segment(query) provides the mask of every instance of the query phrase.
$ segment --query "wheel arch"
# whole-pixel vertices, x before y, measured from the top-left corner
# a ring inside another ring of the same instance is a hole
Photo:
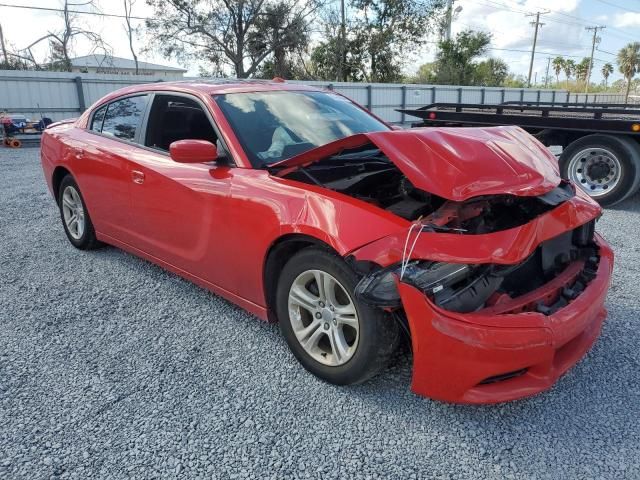
[[[332,246],[316,237],[305,234],[290,233],[281,236],[274,241],[269,248],[265,257],[263,268],[263,286],[268,318],[269,322],[276,322],[277,318],[275,310],[277,283],[281,272],[288,259],[293,255],[305,248],[313,246],[319,246],[339,255],[339,254]]]
[[[70,171],[66,167],[62,166],[56,166],[52,174],[52,186],[54,198],[57,203],[59,196],[59,188],[62,181],[64,177],[68,175],[72,175]]]

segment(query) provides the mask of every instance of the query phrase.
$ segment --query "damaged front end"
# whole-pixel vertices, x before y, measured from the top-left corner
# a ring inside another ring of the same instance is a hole
[[[411,260],[377,270],[363,277],[356,288],[356,293],[363,302],[376,306],[391,309],[401,307],[401,299],[396,282],[403,282],[416,288],[424,293],[434,305],[453,312],[466,313],[510,303],[514,300],[547,284],[570,267],[576,275],[551,297],[547,295],[543,298],[513,307],[513,311],[535,311],[548,315],[565,306],[580,294],[593,278],[599,263],[598,248],[594,242],[594,220],[542,243],[525,260],[511,265],[497,264],[466,264],[419,260]]]
[[[545,148],[519,128],[503,127],[482,129],[432,129],[364,134],[342,139],[273,166],[272,175],[321,187],[372,205],[394,216],[399,229],[349,251],[344,257],[361,278],[355,290],[359,300],[389,312],[409,330],[413,354],[412,391],[439,400],[466,403],[495,403],[534,394],[548,388],[581,358],[596,339],[605,316],[604,302],[613,267],[613,252],[593,229],[602,209],[583,192],[560,178],[556,160]]]
[[[476,201],[452,209],[457,215],[433,214],[421,219],[413,237],[409,233],[383,238],[352,252],[349,261],[363,275],[355,291],[361,301],[384,309],[406,323],[410,333],[414,360],[412,390],[416,393],[449,402],[472,403],[494,403],[532,395],[548,388],[581,358],[595,341],[606,314],[604,302],[613,266],[613,252],[593,230],[601,209],[579,193],[572,196],[567,188],[566,193],[554,192],[557,204],[525,223],[500,230],[495,222],[482,219],[482,207],[473,215],[465,208]],[[434,228],[436,219],[443,220]]]

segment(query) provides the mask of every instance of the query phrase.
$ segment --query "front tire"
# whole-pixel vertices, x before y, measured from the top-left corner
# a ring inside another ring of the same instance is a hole
[[[100,247],[102,244],[97,240],[94,228],[85,203],[77,184],[71,175],[67,175],[61,181],[58,192],[58,205],[63,226],[67,237],[73,246],[81,250],[90,250]]]
[[[356,384],[367,380],[380,371],[386,364],[399,342],[399,332],[397,324],[382,311],[356,301],[354,290],[358,278],[349,266],[338,256],[326,249],[318,247],[310,247],[299,252],[290,259],[281,273],[277,289],[277,312],[281,330],[292,352],[305,369],[329,383],[340,385]]]

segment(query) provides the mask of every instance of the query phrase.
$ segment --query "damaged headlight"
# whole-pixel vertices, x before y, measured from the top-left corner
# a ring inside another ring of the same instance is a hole
[[[429,295],[435,295],[456,284],[468,278],[472,270],[471,266],[464,264],[459,264],[436,262],[417,261],[409,263],[406,267],[401,281],[414,286]],[[356,287],[356,294],[365,302],[376,306],[395,307],[400,306],[400,296],[396,287],[395,276],[401,277],[401,265],[397,264],[365,276]]]
[[[475,311],[483,307],[491,295],[498,290],[504,279],[503,274],[494,271],[493,265],[474,265],[419,261],[414,261],[407,265],[400,281],[411,285],[422,291],[435,305],[454,312],[466,313]],[[395,283],[395,275],[401,276],[401,265],[394,266],[379,270],[363,278],[356,287],[356,293],[361,300],[369,304],[381,307],[397,307],[401,305],[401,299]]]

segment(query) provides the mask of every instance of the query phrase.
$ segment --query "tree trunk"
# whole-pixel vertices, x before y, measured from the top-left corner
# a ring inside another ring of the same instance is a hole
[[[632,77],[630,75],[627,79],[627,86],[625,96],[625,104],[627,104],[630,91]]]
[[[241,58],[239,61],[235,61],[234,64],[234,68],[236,75],[237,78],[247,78],[247,76],[245,72],[243,62]]]

